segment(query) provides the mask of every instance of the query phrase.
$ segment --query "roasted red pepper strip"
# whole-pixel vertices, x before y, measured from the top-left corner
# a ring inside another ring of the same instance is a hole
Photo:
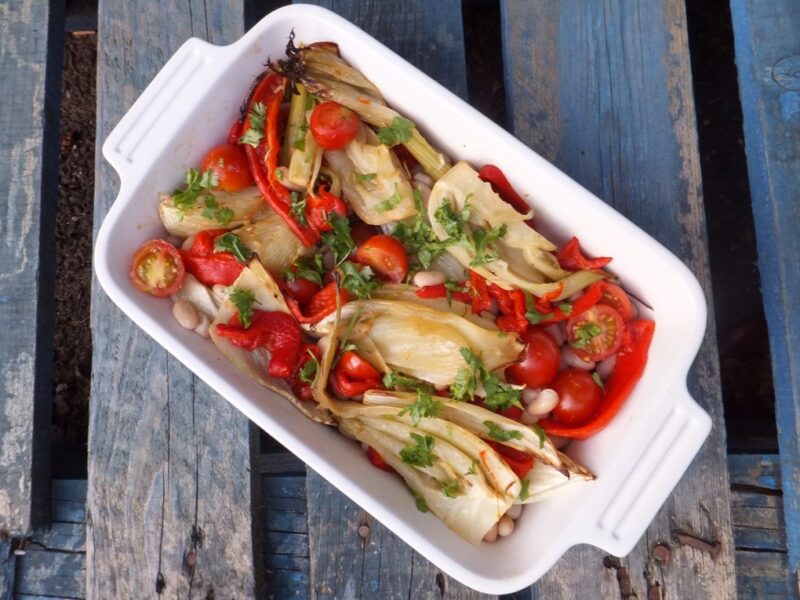
[[[292,204],[290,191],[281,183],[277,176],[278,159],[281,145],[279,131],[280,113],[287,81],[283,76],[270,72],[254,88],[247,104],[247,112],[242,116],[241,133],[245,134],[251,127],[249,115],[255,103],[261,103],[266,107],[265,134],[258,146],[244,145],[251,171],[259,189],[269,204],[286,222],[301,241],[307,246],[313,246],[319,239],[319,233],[312,228],[299,224],[291,213]]]
[[[367,451],[367,455],[372,465],[382,470],[393,473],[396,471],[383,460],[383,459],[372,447],[368,447]]]
[[[301,347],[298,364],[291,379],[291,387],[296,396],[302,400],[313,400],[311,384],[300,379],[300,372],[307,362],[314,360],[320,361],[321,356],[321,352],[316,344],[306,343]]]
[[[329,192],[324,187],[320,187],[316,195],[310,194],[307,197],[306,217],[309,224],[315,229],[320,232],[324,232],[332,230],[330,222],[330,214],[335,213],[341,216],[347,216],[347,208],[344,202],[337,196]]]
[[[502,199],[513,207],[519,212],[526,215],[531,209],[525,200],[517,193],[504,174],[496,165],[487,164],[480,169],[478,174],[480,179],[491,184],[492,188]],[[533,227],[533,218],[526,221],[529,226]]]
[[[593,284],[586,289],[583,295],[578,298],[572,305],[572,309],[568,314],[563,312],[558,306],[551,306],[547,314],[551,315],[541,321],[540,324],[548,324],[566,320],[581,314],[598,303],[602,296],[604,288],[604,282],[598,281]]]
[[[496,324],[503,332],[522,334],[528,328],[526,301],[525,292],[518,289],[510,290],[506,290],[494,284],[489,284],[489,295],[496,300],[498,304],[500,312],[500,316],[496,319]]]
[[[219,236],[225,234],[228,230],[221,229],[219,230],[209,230],[198,233],[192,246],[188,251],[181,251],[186,270],[206,286],[211,286],[215,284],[232,285],[236,279],[241,273],[245,265],[237,261],[231,252],[214,252],[214,241]]]
[[[274,377],[289,378],[294,374],[298,363],[302,340],[301,330],[293,318],[286,313],[275,311],[262,311],[255,309],[253,313],[253,318],[250,327],[246,329],[239,323],[238,315],[234,315],[228,324],[217,324],[217,335],[228,338],[233,345],[252,351],[263,346],[271,353],[268,369],[269,374]]]
[[[634,320],[626,324],[626,339],[622,347],[618,352],[615,366],[605,385],[605,394],[600,409],[591,422],[579,427],[571,428],[551,419],[541,419],[538,423],[548,434],[564,437],[583,440],[597,433],[607,426],[617,413],[644,371],[650,346],[655,328],[655,322],[648,320]]]
[[[472,313],[478,314],[489,309],[492,305],[487,282],[485,279],[474,271],[470,270],[469,274],[472,297]]]
[[[580,243],[577,237],[573,237],[558,251],[557,258],[562,269],[573,271],[592,269],[601,269],[611,262],[612,257],[599,257],[591,259],[585,257],[582,253],[580,247]]]
[[[305,307],[301,307],[297,300],[287,295],[286,301],[293,315],[298,322],[302,324],[312,324],[316,323],[336,310],[336,282],[330,282],[314,295]],[[346,290],[341,289],[341,300],[344,305],[348,300],[348,295]]]
[[[330,380],[332,386],[335,392],[342,397],[353,398],[361,395],[369,389],[384,389],[379,372],[366,361],[352,351],[346,351],[340,358]]]
[[[434,284],[436,285],[425,286],[416,290],[415,294],[421,298],[426,299],[447,298],[447,289],[445,284]],[[472,295],[470,292],[457,290],[452,290],[450,293],[450,298],[457,301],[467,304],[472,303]]]
[[[483,440],[496,451],[516,475],[521,479],[527,475],[533,467],[533,456],[505,445],[496,442],[491,440]]]

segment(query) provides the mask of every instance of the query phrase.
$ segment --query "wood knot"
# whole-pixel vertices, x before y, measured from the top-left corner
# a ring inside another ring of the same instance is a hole
[[[800,55],[791,55],[783,58],[776,62],[772,68],[772,78],[782,87],[789,90],[800,90]]]
[[[156,593],[159,595],[161,595],[166,587],[166,583],[163,575],[160,571],[157,575],[155,587]]]

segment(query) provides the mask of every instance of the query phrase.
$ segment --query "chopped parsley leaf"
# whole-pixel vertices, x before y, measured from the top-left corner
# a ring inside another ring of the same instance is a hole
[[[240,144],[246,144],[257,148],[264,137],[264,130],[266,114],[266,107],[262,102],[256,102],[249,112],[248,116],[249,128],[238,140]]]
[[[299,224],[303,226],[307,226],[307,221],[305,212],[307,203],[307,198],[295,191],[292,191],[290,195],[291,199],[291,204],[290,213]]]
[[[480,464],[478,460],[476,459],[472,459],[472,463],[470,469],[464,474],[467,475],[477,475],[476,467]]]
[[[388,146],[392,146],[406,142],[410,138],[415,127],[414,122],[399,116],[395,116],[389,126],[381,127],[377,132],[377,136],[381,143]]]
[[[253,317],[253,305],[255,302],[255,298],[252,292],[238,287],[232,286],[229,290],[228,298],[235,306],[238,312],[240,324],[246,329],[251,326]]]
[[[404,463],[414,466],[425,467],[431,467],[434,463],[433,446],[434,448],[434,438],[430,436],[422,436],[412,432],[409,436],[414,440],[414,444],[404,447],[400,452],[400,456]]]
[[[456,479],[446,483],[441,484],[441,488],[442,492],[446,497],[451,498],[456,498],[459,494],[460,488],[459,483]]]
[[[371,182],[377,177],[377,173],[355,173],[355,178],[357,182],[362,184],[366,182]]]
[[[209,169],[201,173],[194,169],[188,169],[185,178],[185,182],[186,186],[184,190],[176,190],[172,197],[173,203],[182,213],[190,208],[194,207],[199,197],[202,195],[207,198],[214,198],[213,194],[207,191],[217,186],[219,182],[216,174],[213,169]]]
[[[323,263],[323,257],[321,253],[314,254],[316,255],[302,257],[296,260],[294,264],[294,268],[285,269],[282,273],[283,277],[288,281],[293,281],[299,278],[303,278],[313,282],[321,286],[323,282],[322,277],[325,271]]]
[[[527,310],[525,315],[528,322],[534,325],[538,324],[553,317],[553,313],[549,313],[545,314],[539,311],[532,297],[529,293],[525,293],[526,305]]]
[[[334,257],[335,263],[338,266],[355,251],[356,245],[351,235],[349,220],[345,217],[338,214],[333,211],[330,215],[330,223],[332,227],[332,231],[327,232],[322,235],[322,241],[331,251]]]
[[[447,278],[444,283],[445,289],[445,293],[448,305],[452,306],[452,294],[454,291],[465,292],[469,291],[468,286],[464,283]]]
[[[202,214],[203,217],[216,220],[218,222],[223,225],[228,225],[231,221],[234,215],[232,208],[220,208],[216,199],[214,196],[209,194],[205,197],[204,204],[204,208]]]
[[[522,408],[520,398],[521,394],[520,390],[499,380],[498,376],[485,369],[479,357],[469,348],[461,348],[460,352],[468,366],[458,369],[451,391],[454,399],[462,401],[473,400],[479,384],[483,386],[484,396],[483,402],[486,408],[496,412],[514,406]]]
[[[400,417],[409,413],[413,425],[417,426],[422,418],[427,417],[435,417],[439,415],[443,406],[442,402],[433,400],[431,394],[422,390],[418,390],[416,401],[402,409],[399,413]]]
[[[402,202],[402,198],[396,189],[395,192],[387,199],[381,202],[375,206],[375,210],[382,213],[390,211]]]
[[[496,423],[486,419],[483,423],[486,427],[488,431],[488,436],[493,439],[501,442],[505,442],[514,439],[522,439],[522,433],[517,430],[507,430],[501,427]]]
[[[313,385],[316,379],[319,368],[320,365],[316,355],[310,350],[308,352],[310,359],[304,363],[299,372],[299,377],[300,381]]]
[[[465,205],[464,209],[460,213],[456,211],[450,202],[442,202],[434,213],[434,219],[440,224],[447,234],[450,242],[456,242],[467,238],[469,230],[468,227],[468,221],[470,213],[469,205]]]
[[[411,494],[415,501],[416,508],[421,512],[425,513],[430,512],[426,502],[422,496],[422,495],[415,491],[410,489]]]
[[[593,339],[602,333],[602,328],[595,323],[586,322],[572,330],[575,340],[569,343],[574,347],[580,349],[584,348],[591,343]]]
[[[372,291],[381,286],[381,282],[374,278],[374,273],[369,266],[358,267],[353,263],[349,261],[344,261],[339,267],[342,277],[341,286],[361,300],[371,298]]]
[[[215,239],[214,251],[219,252],[230,252],[240,263],[247,263],[252,254],[237,235],[231,232],[229,232]]]
[[[498,255],[492,248],[493,244],[498,240],[504,237],[507,231],[507,226],[504,224],[497,228],[488,229],[479,228],[475,229],[472,234],[474,243],[475,257],[470,263],[471,266],[480,266],[498,259]]]
[[[573,308],[572,304],[568,302],[562,302],[557,305],[557,307],[564,315],[569,316],[572,314]]]
[[[430,392],[432,391],[432,385],[412,377],[391,371],[383,376],[383,384],[386,388],[391,389],[401,388],[415,390]]]
[[[605,389],[604,383],[598,373],[596,371],[592,373],[592,378],[595,382],[601,389]]]

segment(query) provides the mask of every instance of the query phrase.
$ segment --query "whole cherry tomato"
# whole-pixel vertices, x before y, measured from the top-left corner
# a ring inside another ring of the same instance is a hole
[[[218,179],[218,188],[228,192],[236,192],[254,185],[254,180],[252,176],[245,151],[240,146],[229,143],[225,143],[211,149],[204,158],[201,164],[201,171],[213,170]]]
[[[338,150],[350,143],[355,137],[360,126],[360,119],[355,112],[333,101],[327,101],[317,105],[313,110],[310,117],[310,126],[313,137],[321,147],[327,150]]]
[[[520,361],[509,366],[506,370],[506,374],[513,383],[522,384],[530,388],[539,388],[546,387],[556,375],[561,359],[560,348],[551,335],[543,330],[530,326],[521,336],[526,345]]]
[[[570,427],[579,427],[591,421],[602,403],[603,393],[601,389],[588,372],[580,369],[567,369],[557,375],[551,386],[559,395],[559,403],[553,411],[553,418],[560,423]]]

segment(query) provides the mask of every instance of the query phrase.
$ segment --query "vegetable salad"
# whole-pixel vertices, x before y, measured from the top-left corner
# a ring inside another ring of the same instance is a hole
[[[413,122],[389,106],[378,88],[345,61],[335,43],[325,42],[296,46],[291,34],[285,57],[271,62],[253,84],[226,141],[208,151],[200,166],[187,172],[181,189],[161,195],[158,214],[169,236],[145,243],[133,256],[129,277],[137,288],[156,297],[171,298],[177,323],[209,340],[247,376],[290,401],[307,416],[361,443],[367,459],[388,477],[402,477],[418,510],[431,512],[470,543],[490,542],[511,534],[524,506],[591,482],[595,475],[562,452],[570,440],[583,440],[602,430],[614,417],[643,372],[655,323],[638,317],[638,304],[606,268],[611,257],[588,258],[575,237],[560,246],[537,232],[534,212],[497,166],[455,162],[430,144]]]

